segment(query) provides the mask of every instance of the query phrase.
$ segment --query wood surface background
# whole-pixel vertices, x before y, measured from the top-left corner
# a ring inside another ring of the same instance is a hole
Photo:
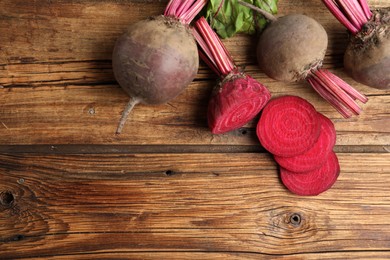
[[[128,98],[115,81],[111,66],[111,52],[116,39],[128,25],[146,17],[162,13],[168,1],[130,0],[0,0],[0,259],[30,258],[35,259],[89,259],[93,258],[116,259],[248,259],[271,258],[294,259],[386,259],[390,258],[390,91],[380,91],[356,83],[343,72],[342,59],[348,38],[345,30],[324,7],[320,0],[279,0],[279,14],[302,13],[317,19],[329,33],[329,46],[324,65],[370,98],[361,115],[345,120],[305,83],[285,84],[269,79],[257,68],[254,56],[255,37],[240,35],[223,41],[239,66],[268,87],[274,97],[290,94],[303,97],[334,122],[337,132],[337,151],[342,169],[340,178],[332,189],[316,197],[301,197],[293,195],[284,188],[279,179],[277,166],[270,155],[261,147],[255,135],[256,118],[241,129],[222,135],[212,135],[207,128],[206,113],[208,99],[217,78],[202,62],[196,79],[181,95],[168,104],[159,106],[136,106],[121,135],[115,135],[116,126]],[[390,6],[390,0],[371,0],[371,8]]]

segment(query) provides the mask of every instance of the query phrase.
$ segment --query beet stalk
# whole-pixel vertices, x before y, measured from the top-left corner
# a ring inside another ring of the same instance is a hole
[[[352,78],[358,82],[371,87],[381,89],[390,89],[390,83],[390,7],[371,11],[366,0],[322,0],[325,5],[336,18],[342,24],[347,28],[351,35],[349,44],[344,55],[344,66],[346,71]]]
[[[257,57],[259,65],[264,71],[265,74],[274,79],[286,82],[295,82],[305,80],[312,86],[314,90],[332,105],[341,114],[346,118],[352,117],[353,113],[357,115],[362,111],[356,101],[367,102],[367,98],[356,90],[351,86],[329,71],[321,68],[328,44],[328,37],[324,28],[315,20],[307,16],[303,15],[294,14],[276,18],[262,10],[250,4],[239,0],[239,3],[252,9],[264,15],[270,22],[260,36],[257,47]]]
[[[128,116],[134,106],[140,103],[148,104],[152,105],[163,104],[171,100],[181,93],[193,80],[198,72],[199,60],[196,42],[189,27],[190,22],[194,19],[198,12],[207,4],[207,0],[171,0],[167,6],[164,15],[156,16],[138,22],[128,27],[127,31],[118,38],[113,51],[112,61],[114,74],[116,79],[125,92],[130,96],[130,100],[123,112],[116,133],[120,134]]]
[[[224,45],[217,35],[208,24],[204,17],[201,17],[196,23],[193,31],[195,38],[200,46],[199,55],[205,62],[221,79],[214,90],[208,105],[208,124],[212,133],[217,134],[225,133],[243,126],[257,115],[269,100],[271,95],[266,87],[245,73],[238,70],[232,58]]]

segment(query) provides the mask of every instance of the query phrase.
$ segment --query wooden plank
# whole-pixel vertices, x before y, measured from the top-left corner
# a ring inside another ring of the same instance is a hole
[[[326,257],[351,255],[357,258],[375,255],[388,256],[390,246],[390,185],[390,157],[389,153],[377,154],[338,154],[342,171],[339,179],[332,189],[317,197],[299,197],[288,192],[279,181],[276,165],[269,155],[256,153],[219,154],[159,154],[45,155],[0,154],[0,258],[60,256],[85,254],[138,253],[141,258],[155,252],[183,252],[188,254],[195,252],[248,253],[254,256],[269,255],[303,256],[307,254],[313,258],[316,253],[324,253]]]
[[[311,259],[315,260],[319,259],[343,260],[348,259],[360,259],[364,260],[371,259],[389,259],[390,255],[390,252],[380,252],[376,251],[372,252],[367,251],[357,252],[320,252],[312,254],[308,253],[302,254],[280,255],[270,255],[258,253],[251,253],[233,252],[229,253],[219,252],[134,252],[128,252],[120,251],[122,252],[102,253],[90,253],[74,255],[57,256],[44,257],[47,259],[69,259],[70,257],[73,259],[92,259],[96,258],[105,259],[131,259],[136,260],[159,259],[182,260],[204,259],[217,260],[244,260],[267,259],[289,259],[293,260],[300,259]],[[31,259],[41,259],[39,258],[28,258]]]
[[[208,129],[206,116],[208,99],[211,89],[201,82],[195,82],[184,93],[167,105],[155,106],[140,105],[135,108],[128,121],[125,129],[121,135],[114,135],[122,111],[127,101],[126,95],[116,86],[78,86],[56,87],[22,88],[13,88],[0,91],[0,100],[3,100],[0,110],[0,143],[4,145],[11,144],[102,144],[178,144],[217,145],[254,145],[259,143],[256,137],[255,128],[258,118],[254,119],[243,128],[223,135],[212,135]],[[347,120],[342,118],[332,107],[315,95],[310,88],[297,86],[302,96],[314,104],[318,110],[333,120],[338,134],[337,145],[390,145],[390,117],[387,112],[390,102],[390,96],[371,96],[363,114]],[[273,88],[275,96],[295,93],[297,89],[286,89],[278,94],[280,85]]]
[[[389,259],[390,255],[389,251],[370,251],[342,252],[323,252],[285,255],[273,255],[258,253],[228,252],[227,253],[221,252],[186,252],[182,251],[178,252],[164,251],[166,252],[137,252],[118,251],[106,253],[104,252],[96,253],[90,253],[55,255],[45,255],[45,259],[79,259],[77,260],[86,259],[132,259],[136,260],[140,259],[144,260],[153,259],[191,260],[194,259],[208,259],[212,260],[217,259],[241,260],[266,259],[288,259],[292,260],[301,259],[311,259],[315,260],[319,259],[341,260],[350,259],[360,259],[365,260],[369,259],[384,260]],[[17,258],[20,259],[42,259],[42,257],[29,257],[27,258]]]
[[[86,61],[107,60],[111,59],[112,48],[118,35],[123,32],[128,25],[149,16],[162,14],[167,1],[119,1],[105,0],[101,1],[91,0],[84,1],[80,0],[76,1],[63,0],[57,1],[27,1],[18,0],[6,1],[1,1],[0,17],[1,21],[0,26],[0,39],[2,44],[0,60],[0,64],[27,63],[50,61],[56,62],[63,61]]]
[[[208,99],[215,81],[215,76],[202,64],[195,82],[179,97],[165,106],[146,107],[141,105],[135,109],[122,135],[115,137],[114,132],[121,113],[128,98],[115,82],[111,69],[111,51],[116,38],[125,30],[126,26],[148,16],[162,13],[167,1],[158,2],[142,1],[28,1],[0,1],[0,87],[0,99],[2,103],[0,110],[0,143],[5,145],[14,144],[103,144],[136,145],[144,144],[249,145],[257,144],[254,128],[257,120],[253,120],[243,129],[221,136],[213,136],[208,131],[206,123],[206,110]],[[334,120],[338,132],[338,145],[389,145],[390,118],[387,110],[390,91],[382,91],[371,89],[355,83],[343,72],[341,61],[347,38],[345,31],[320,2],[295,1],[279,1],[280,14],[301,12],[313,16],[324,25],[329,34],[329,47],[324,66],[332,70],[370,97],[369,103],[364,106],[364,113],[361,117],[345,120],[327,104],[322,100],[305,84],[284,84],[269,79],[257,68],[253,52],[255,42],[255,38],[241,35],[224,41],[239,65],[244,67],[254,77],[268,86],[274,96],[291,94],[302,96],[314,104],[318,110]],[[370,1],[373,7],[389,6],[389,0]]]
[[[113,153],[117,154],[140,153],[220,153],[263,153],[267,151],[259,145],[85,145],[72,144],[68,145],[0,145],[0,153],[27,154],[98,154],[105,154]],[[357,146],[335,146],[333,151],[340,153],[386,153],[390,151],[390,145],[367,146],[363,145]]]

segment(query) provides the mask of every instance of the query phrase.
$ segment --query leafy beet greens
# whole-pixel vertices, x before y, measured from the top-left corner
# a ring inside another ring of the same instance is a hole
[[[228,38],[233,36],[238,33],[253,34],[263,29],[266,25],[268,21],[265,18],[249,9],[239,4],[237,0],[210,0],[206,12],[206,18],[212,27],[218,34],[222,38]],[[278,0],[245,0],[245,1],[258,7],[270,13],[275,14],[277,13],[277,6]]]

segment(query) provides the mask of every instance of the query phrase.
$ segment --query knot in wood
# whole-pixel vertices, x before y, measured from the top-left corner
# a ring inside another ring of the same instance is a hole
[[[289,221],[293,226],[299,226],[301,224],[302,218],[300,214],[298,213],[294,213],[292,214],[291,215]]]
[[[165,173],[167,176],[171,176],[175,174],[176,173],[172,170],[166,170]]]
[[[14,199],[14,197],[12,193],[8,191],[4,191],[6,192],[1,192],[0,195],[0,204],[5,206],[9,206],[13,203]]]

